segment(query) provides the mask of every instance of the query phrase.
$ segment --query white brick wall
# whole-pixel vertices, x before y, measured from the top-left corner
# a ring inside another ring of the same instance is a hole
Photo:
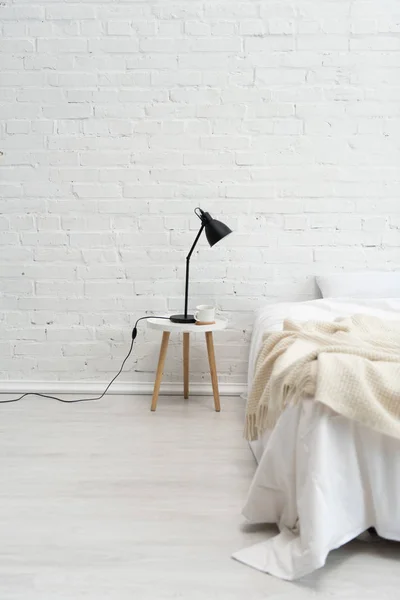
[[[244,382],[252,311],[269,301],[312,298],[316,291],[312,276],[326,271],[371,268],[395,269],[400,267],[400,3],[396,0],[248,0],[244,1],[100,0],[8,0],[0,5],[1,38],[0,129],[1,358],[1,380],[108,380],[127,351],[132,323],[144,313],[174,312],[182,308],[184,257],[199,224],[192,211],[198,204],[233,227],[236,234],[211,250],[202,242],[192,262],[191,305],[214,301],[231,321],[231,330],[215,337],[222,381]],[[151,381],[157,358],[158,336],[142,327],[125,381]],[[208,378],[204,345],[198,339],[192,350],[194,379]],[[181,380],[180,347],[175,340],[168,358],[167,378]]]

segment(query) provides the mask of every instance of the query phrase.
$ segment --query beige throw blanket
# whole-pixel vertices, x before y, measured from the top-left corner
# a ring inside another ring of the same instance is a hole
[[[268,428],[273,427],[287,404],[308,395],[344,416],[390,436],[400,438],[400,321],[387,321],[368,315],[356,315],[333,322],[314,322],[296,323],[289,320],[284,323],[283,331],[267,334],[257,360],[253,385],[247,404],[245,435],[248,440],[256,439]]]

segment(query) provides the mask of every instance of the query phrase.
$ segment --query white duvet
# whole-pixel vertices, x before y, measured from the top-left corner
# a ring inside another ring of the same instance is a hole
[[[251,445],[259,464],[248,494],[243,514],[252,523],[278,523],[280,532],[277,536],[235,553],[234,558],[253,567],[284,579],[295,579],[323,566],[329,551],[342,545],[373,525],[382,537],[400,541],[400,442],[371,430],[336,414],[328,408],[308,398],[295,406],[290,406],[283,414],[272,432],[267,432],[262,439]],[[299,303],[286,303],[267,307],[258,313],[253,333],[249,363],[249,386],[251,386],[255,362],[265,331],[280,329],[284,318],[299,320],[333,320],[337,317],[359,313],[372,314],[381,318],[400,320],[400,299],[359,300],[337,299],[326,299]]]

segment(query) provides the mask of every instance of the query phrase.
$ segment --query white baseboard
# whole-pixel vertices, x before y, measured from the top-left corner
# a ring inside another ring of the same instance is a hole
[[[85,382],[41,381],[2,381],[0,384],[0,394],[21,394],[29,392],[51,394],[101,394],[106,387],[108,382]],[[115,382],[111,387],[107,394],[145,395],[153,393],[153,382],[141,383]],[[219,386],[220,395],[229,396],[239,396],[246,392],[246,385],[235,383],[220,383]],[[161,385],[160,395],[181,395],[183,392],[183,383],[177,382],[166,382]],[[190,385],[190,394],[195,395],[212,395],[212,389],[211,384],[205,383],[194,383]]]

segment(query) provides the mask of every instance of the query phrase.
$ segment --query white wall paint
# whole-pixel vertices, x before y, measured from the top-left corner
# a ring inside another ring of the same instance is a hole
[[[66,1],[7,1],[1,5],[1,177],[1,380],[106,380],[116,371],[128,347],[132,322],[146,311],[160,313],[180,310],[183,289],[184,257],[199,224],[192,211],[198,204],[231,225],[236,235],[210,250],[204,240],[192,262],[192,304],[214,300],[232,321],[232,329],[215,337],[222,381],[244,381],[252,311],[269,301],[312,298],[316,292],[312,275],[337,269],[392,268],[400,267],[400,149],[400,3],[396,0],[207,1]],[[133,362],[124,380],[151,381],[157,358],[158,336],[141,330]],[[193,379],[208,378],[204,344],[199,339],[193,347]],[[167,375],[170,381],[181,379],[181,346],[175,342],[168,356]]]

